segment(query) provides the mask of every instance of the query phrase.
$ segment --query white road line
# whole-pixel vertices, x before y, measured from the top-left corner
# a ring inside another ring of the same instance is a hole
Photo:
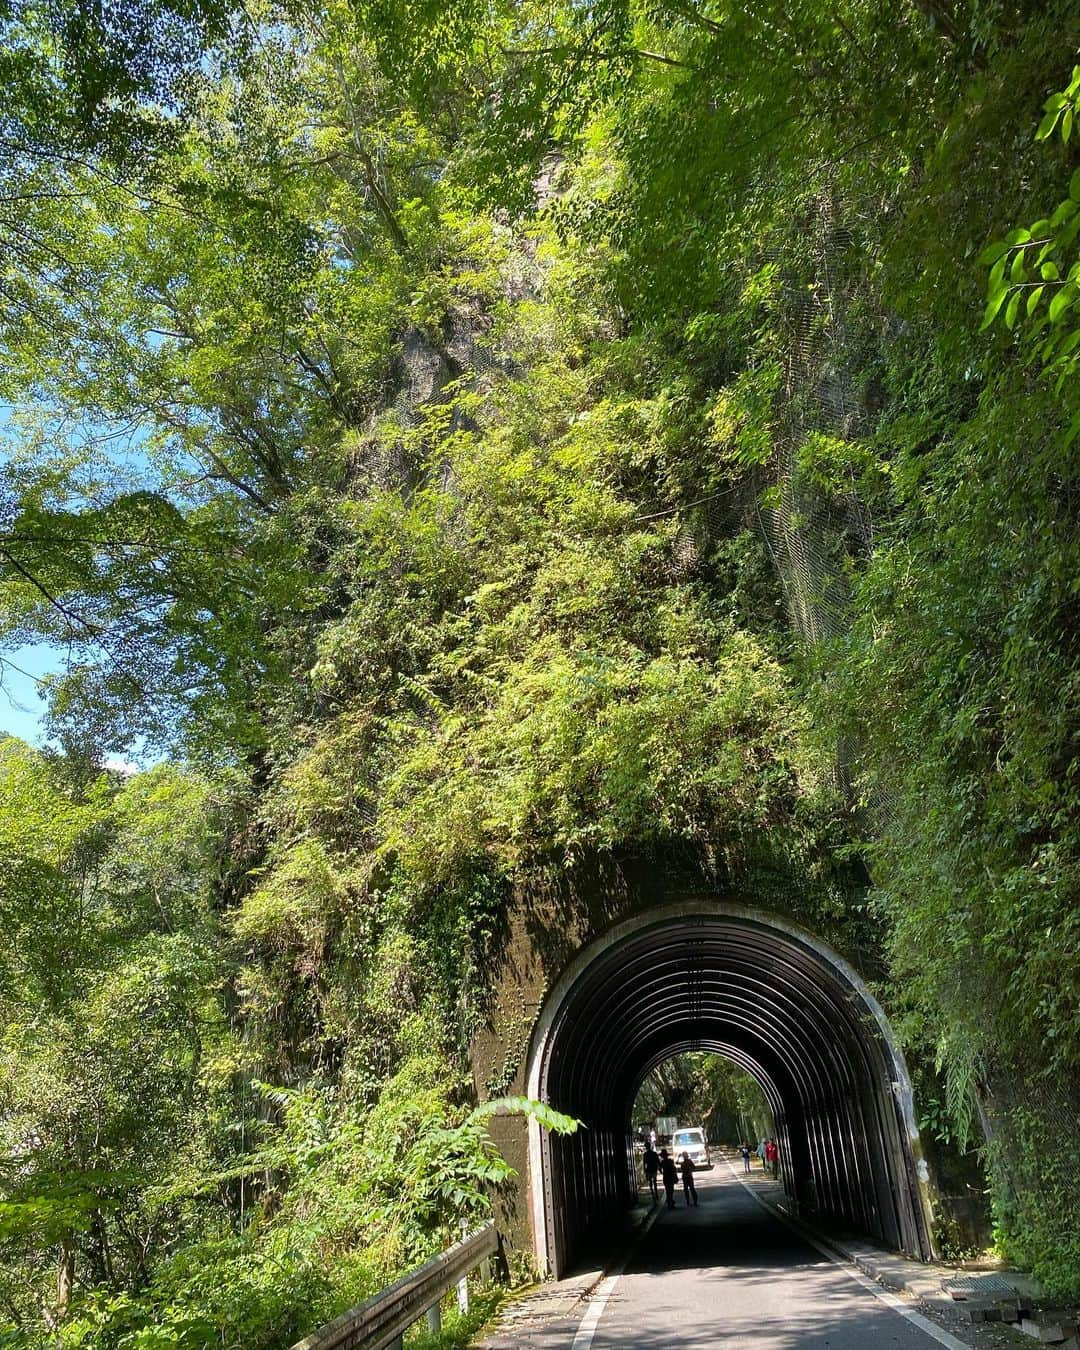
[[[613,1292],[631,1257],[661,1212],[661,1208],[658,1203],[649,1217],[641,1226],[618,1266],[600,1282],[591,1296],[572,1343],[571,1350],[590,1350],[595,1332],[608,1300]]]
[[[888,1306],[914,1324],[927,1335],[949,1350],[972,1350],[970,1343],[961,1341],[912,1309],[894,1293],[885,1289],[856,1268],[848,1258],[839,1255],[801,1228],[794,1225],[781,1213],[768,1204],[744,1182],[731,1162],[724,1158],[734,1178],[753,1199],[768,1213],[782,1223],[803,1240],[811,1245],[833,1264]]]

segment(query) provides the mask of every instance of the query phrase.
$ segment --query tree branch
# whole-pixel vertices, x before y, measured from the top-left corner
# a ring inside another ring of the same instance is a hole
[[[72,625],[78,625],[86,632],[96,636],[103,634],[105,630],[83,618],[74,611],[69,609],[47,589],[45,585],[31,572],[16,560],[7,548],[0,548],[0,556],[6,559],[9,565],[35,589],[39,592],[46,601]]]

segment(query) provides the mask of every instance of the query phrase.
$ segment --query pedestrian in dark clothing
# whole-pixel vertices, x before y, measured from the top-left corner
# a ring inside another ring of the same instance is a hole
[[[777,1144],[773,1139],[767,1139],[765,1146],[765,1162],[767,1166],[771,1171],[774,1179],[778,1178],[779,1164],[779,1157]]]
[[[643,1155],[643,1170],[654,1202],[658,1202],[659,1196],[657,1177],[660,1166],[660,1159],[651,1143],[646,1143]]]
[[[684,1152],[680,1164],[680,1169],[687,1206],[697,1206],[698,1202],[694,1178],[694,1166],[689,1157],[688,1153]]]
[[[739,1147],[740,1154],[743,1160],[744,1168],[744,1172],[750,1172],[750,1148],[744,1140]]]
[[[666,1149],[660,1151],[660,1159],[661,1173],[666,1194],[666,1204],[669,1209],[676,1207],[674,1198],[675,1190],[678,1180],[678,1172],[674,1161],[667,1153]]]

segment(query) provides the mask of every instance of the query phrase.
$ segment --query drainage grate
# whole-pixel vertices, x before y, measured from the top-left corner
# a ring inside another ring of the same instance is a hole
[[[1000,1275],[993,1274],[974,1276],[966,1276],[948,1280],[943,1282],[943,1289],[951,1294],[973,1295],[977,1296],[1002,1294],[1007,1295],[1016,1293],[1015,1287]]]

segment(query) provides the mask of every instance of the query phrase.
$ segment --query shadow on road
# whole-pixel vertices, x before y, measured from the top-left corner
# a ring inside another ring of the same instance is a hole
[[[699,1206],[687,1209],[681,1197],[674,1211],[661,1206],[650,1227],[634,1245],[621,1276],[604,1302],[589,1350],[629,1346],[644,1350],[702,1350],[719,1345],[750,1350],[939,1350],[939,1342],[879,1299],[846,1270],[832,1263],[763,1208],[723,1164],[712,1174],[698,1175]],[[582,1298],[571,1314],[531,1326],[527,1318],[484,1343],[492,1350],[527,1347],[531,1350],[571,1350],[588,1302]]]

